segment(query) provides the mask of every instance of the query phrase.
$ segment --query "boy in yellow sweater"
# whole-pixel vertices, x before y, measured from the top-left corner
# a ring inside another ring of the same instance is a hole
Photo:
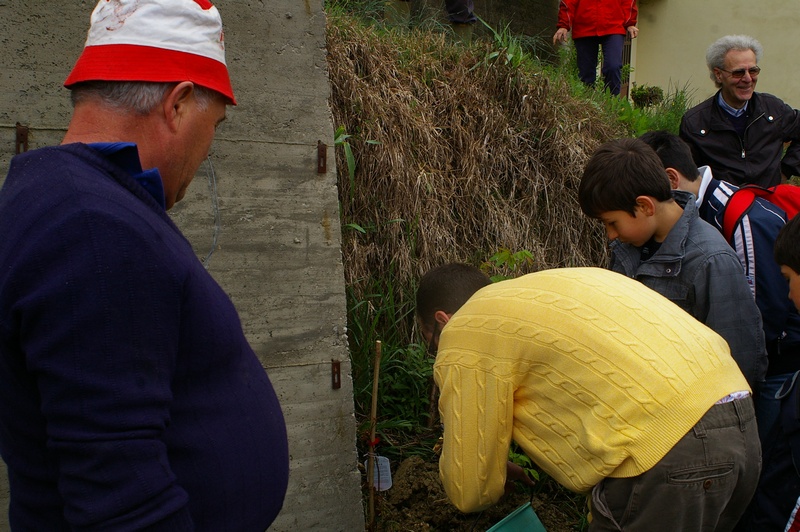
[[[569,268],[544,271],[493,284],[477,269],[463,264],[451,264],[430,270],[421,280],[417,295],[417,314],[422,334],[437,355],[433,373],[440,390],[439,410],[444,424],[444,440],[439,471],[450,500],[464,512],[479,511],[497,502],[504,492],[509,444],[513,438],[539,467],[564,486],[578,493],[592,493],[592,530],[731,530],[754,493],[760,470],[760,447],[749,386],[721,337],[656,292],[620,274],[598,268]]]

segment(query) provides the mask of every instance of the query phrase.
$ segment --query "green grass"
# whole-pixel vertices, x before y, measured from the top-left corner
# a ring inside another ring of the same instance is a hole
[[[637,108],[629,99],[617,97],[602,89],[602,80],[598,80],[597,87],[588,87],[578,79],[577,61],[574,47],[562,47],[559,51],[559,59],[556,65],[541,64],[544,72],[551,77],[566,80],[573,96],[585,100],[588,104],[596,106],[603,110],[611,120],[616,120],[625,127],[631,137],[637,137],[649,131],[666,130],[674,134],[678,134],[681,119],[683,115],[691,106],[692,91],[687,87],[668,87],[661,101],[644,108]]]

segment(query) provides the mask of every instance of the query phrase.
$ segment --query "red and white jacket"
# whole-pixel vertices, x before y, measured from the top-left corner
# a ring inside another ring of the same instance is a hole
[[[638,9],[636,0],[560,0],[557,27],[571,30],[573,39],[578,38],[620,34],[626,34],[628,27],[637,25]]]
[[[796,532],[800,531],[800,499],[799,497],[797,503],[792,512],[785,528],[785,532]]]

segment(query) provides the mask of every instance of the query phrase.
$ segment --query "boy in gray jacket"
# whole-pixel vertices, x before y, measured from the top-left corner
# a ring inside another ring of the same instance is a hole
[[[581,208],[587,216],[598,219],[604,224],[611,246],[610,269],[636,279],[668,298],[722,336],[728,342],[732,355],[754,391],[765,379],[767,361],[760,312],[754,301],[738,258],[719,232],[700,218],[692,194],[672,190],[668,177],[659,158],[647,144],[637,139],[619,139],[604,144],[593,154],[584,171],[578,193]]]

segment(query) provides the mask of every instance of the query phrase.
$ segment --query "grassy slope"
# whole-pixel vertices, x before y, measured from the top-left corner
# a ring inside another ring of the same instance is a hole
[[[527,53],[523,39],[497,32],[492,41],[457,43],[440,27],[425,25],[400,31],[363,17],[377,14],[359,3],[356,17],[347,12],[353,3],[344,1],[328,5],[328,61],[332,90],[330,102],[336,129],[344,270],[348,292],[348,324],[357,415],[362,423],[362,451],[366,449],[372,389],[372,363],[376,340],[383,342],[378,412],[382,454],[400,458],[415,454],[431,459],[438,434],[430,360],[418,342],[413,319],[413,297],[416,279],[432,266],[453,260],[482,265],[491,275],[511,276],[547,268],[606,264],[606,245],[601,228],[581,214],[575,198],[580,175],[591,153],[604,141],[621,136],[634,136],[650,129],[675,129],[687,102],[683,93],[668,96],[661,106],[642,112],[626,102],[582,87],[567,56],[560,66],[543,65]],[[565,494],[567,506],[576,503]]]

